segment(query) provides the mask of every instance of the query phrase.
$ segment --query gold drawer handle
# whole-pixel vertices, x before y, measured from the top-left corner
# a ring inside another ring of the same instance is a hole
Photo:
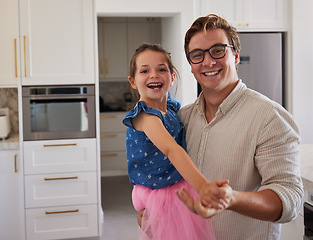
[[[62,180],[67,180],[74,179],[78,179],[78,177],[76,176],[74,177],[67,177],[53,178],[44,178],[45,181]]]
[[[110,119],[117,118],[117,116],[115,115],[103,115],[99,117],[101,118],[99,119]]]
[[[108,134],[106,135],[100,135],[100,138],[113,138],[118,136],[115,134]]]
[[[17,154],[15,154],[14,157],[14,171],[17,172],[18,171],[17,168]]]
[[[48,215],[49,214],[57,214],[72,213],[79,212],[79,211],[77,208],[76,210],[71,210],[63,211],[59,211],[49,212],[47,211],[44,213]]]
[[[100,59],[100,64],[99,62],[100,68],[100,75],[104,74],[103,73],[103,59]]]
[[[103,153],[102,152],[101,157],[114,157],[119,155],[116,153]]]
[[[109,61],[107,60],[105,60],[105,68],[106,72],[105,70],[106,74],[109,74]]]
[[[25,75],[25,79],[27,76],[27,70],[26,55],[26,36],[24,36],[23,38],[24,42],[23,40],[24,44],[24,65]]]
[[[15,57],[14,55],[15,59],[15,77],[17,78],[18,77],[17,68],[17,41],[15,37],[14,42],[14,53]]]
[[[46,145],[46,144],[42,146],[45,147],[51,147],[66,146],[75,146],[78,144],[74,143],[72,144],[52,144]]]

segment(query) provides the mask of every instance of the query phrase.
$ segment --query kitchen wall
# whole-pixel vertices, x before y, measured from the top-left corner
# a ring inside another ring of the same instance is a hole
[[[292,98],[290,99],[292,103],[292,108],[291,110],[300,128],[301,138],[302,139],[301,143],[308,144],[313,144],[313,30],[313,1],[309,0],[293,0],[290,8],[291,10],[290,16],[291,22],[291,54],[290,56],[291,60],[291,89],[290,89]]]
[[[18,89],[16,88],[0,88],[0,108],[9,108],[10,121],[11,127],[11,132],[17,132],[19,131],[18,114]]]

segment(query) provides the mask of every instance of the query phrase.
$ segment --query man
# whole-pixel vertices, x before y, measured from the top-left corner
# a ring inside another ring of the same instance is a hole
[[[292,117],[283,107],[260,94],[250,89],[237,77],[237,66],[239,62],[240,42],[235,29],[225,19],[212,14],[205,17],[200,17],[195,21],[185,35],[185,52],[191,67],[191,71],[202,88],[202,92],[196,101],[180,110],[179,115],[186,128],[187,152],[205,177],[210,181],[223,178],[229,179],[229,183],[233,190],[232,195],[228,208],[212,218],[213,226],[217,240],[280,240],[280,223],[291,221],[297,216],[302,205],[303,189],[300,173],[299,160],[299,130]],[[203,216],[204,209],[183,190],[178,193],[181,200],[192,210]]]

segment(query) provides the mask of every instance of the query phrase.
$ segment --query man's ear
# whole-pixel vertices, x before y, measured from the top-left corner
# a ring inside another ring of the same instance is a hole
[[[240,60],[239,53],[240,52],[236,51],[235,56],[235,65],[239,64]]]
[[[129,76],[128,75],[128,80],[130,84],[133,89],[137,89],[137,86],[135,82],[135,79]]]

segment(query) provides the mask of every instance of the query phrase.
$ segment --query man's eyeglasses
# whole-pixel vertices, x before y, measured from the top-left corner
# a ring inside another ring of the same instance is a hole
[[[219,59],[223,58],[226,54],[226,47],[232,47],[233,49],[233,46],[228,44],[218,44],[214,45],[208,49],[204,50],[198,49],[196,49],[192,51],[187,54],[187,57],[190,62],[194,64],[198,64],[204,61],[205,53],[206,52],[208,52],[210,56],[214,59]]]

